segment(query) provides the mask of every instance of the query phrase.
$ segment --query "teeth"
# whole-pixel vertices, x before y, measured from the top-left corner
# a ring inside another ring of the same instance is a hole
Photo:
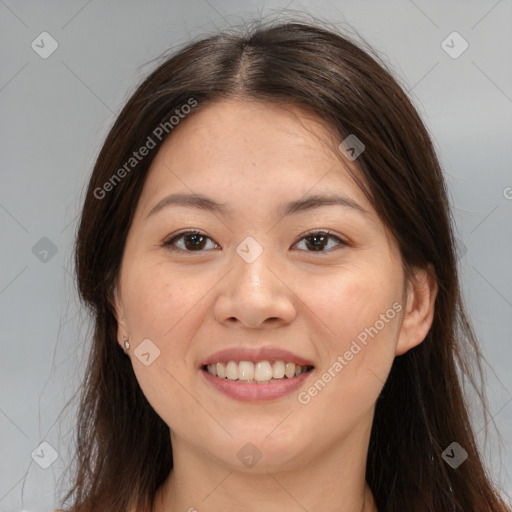
[[[285,370],[285,374],[287,378],[291,378],[295,376],[295,364],[293,363],[286,363]]]
[[[252,362],[246,361],[241,361],[238,365],[238,376],[239,380],[251,380],[255,378],[255,366]],[[256,380],[264,380],[259,378]]]
[[[216,366],[216,373],[212,373],[215,375],[216,375],[221,378],[225,378],[226,376],[226,369],[225,365],[221,362],[217,363],[216,362],[215,368]]]
[[[299,365],[293,363],[280,360],[272,362],[267,360],[254,363],[249,361],[236,361],[220,362],[207,365],[207,371],[211,374],[220,378],[226,378],[230,380],[239,380],[244,382],[257,383],[266,383],[285,378],[291,378],[298,376],[307,371],[311,367]]]
[[[226,368],[226,377],[231,380],[237,380],[238,378],[238,365],[237,363],[233,361],[229,361]]]
[[[272,377],[272,367],[269,361],[262,361],[256,363],[254,370],[254,377],[256,381],[269,381]]]
[[[273,366],[272,373],[272,377],[276,379],[281,378],[283,378],[285,374],[285,363],[282,361],[276,361]]]

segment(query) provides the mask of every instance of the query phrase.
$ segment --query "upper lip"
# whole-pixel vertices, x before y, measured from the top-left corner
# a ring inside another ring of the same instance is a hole
[[[229,361],[249,361],[253,362],[264,361],[273,361],[280,360],[288,362],[292,362],[298,365],[307,366],[314,366],[312,362],[298,355],[286,350],[273,346],[268,346],[259,348],[249,347],[239,347],[227,348],[217,352],[209,356],[201,363],[201,367],[213,363]]]

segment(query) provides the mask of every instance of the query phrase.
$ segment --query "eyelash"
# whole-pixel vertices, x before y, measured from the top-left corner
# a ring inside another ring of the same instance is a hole
[[[162,243],[162,246],[174,251],[189,252],[189,253],[198,252],[198,253],[206,251],[204,250],[200,250],[194,251],[178,248],[172,245],[177,241],[188,235],[199,235],[211,240],[213,240],[202,232],[195,230],[188,230],[177,234]],[[311,231],[303,235],[299,240],[299,242],[307,238],[317,236],[326,236],[339,242],[341,246],[348,246],[349,244],[328,230],[317,230],[315,231]],[[331,251],[332,250],[312,251],[305,251],[312,253],[325,253]]]

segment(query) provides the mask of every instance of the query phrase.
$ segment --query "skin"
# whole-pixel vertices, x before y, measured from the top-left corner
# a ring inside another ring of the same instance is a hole
[[[346,171],[349,165],[357,172],[357,162],[342,161],[340,153],[334,154],[328,143],[339,144],[329,128],[301,109],[231,99],[210,105],[182,121],[160,149],[151,167],[129,232],[116,291],[119,344],[128,335],[132,347],[127,352],[143,392],[160,417],[170,426],[175,467],[158,493],[156,511],[264,510],[268,512],[315,511],[355,512],[376,510],[364,474],[375,403],[395,358],[423,341],[432,323],[437,282],[419,268],[406,280],[397,246],[361,190]],[[315,362],[313,373],[298,391],[267,403],[244,403],[222,395],[205,380],[199,367],[206,357],[226,347],[276,345]],[[403,307],[307,405],[299,402],[297,393],[307,390],[346,351],[361,332],[374,324],[396,303]],[[227,216],[180,206],[167,207],[148,217],[149,212],[163,197],[175,192],[203,194],[229,206],[233,213]],[[278,205],[316,193],[328,192],[347,196],[367,212],[333,204],[286,217],[278,216]],[[248,263],[235,252],[238,245],[250,235],[264,250],[253,263]],[[208,237],[196,251],[190,238],[176,239],[173,251],[162,243],[184,229],[197,229]],[[149,366],[143,365],[133,352],[148,337],[161,353]],[[309,230],[330,230],[347,244],[327,238],[321,253],[314,250],[312,238],[303,238]],[[246,467],[236,455],[250,441],[263,456],[253,467]]]

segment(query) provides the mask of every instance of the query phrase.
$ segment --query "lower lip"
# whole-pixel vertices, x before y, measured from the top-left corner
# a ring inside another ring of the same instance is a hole
[[[302,384],[313,372],[313,369],[300,375],[289,379],[285,378],[281,380],[266,384],[254,383],[245,383],[238,381],[233,381],[226,378],[221,378],[214,376],[205,370],[201,370],[206,380],[218,390],[231,398],[236,399],[241,401],[252,402],[266,401],[278,399],[291,393],[299,388]]]

